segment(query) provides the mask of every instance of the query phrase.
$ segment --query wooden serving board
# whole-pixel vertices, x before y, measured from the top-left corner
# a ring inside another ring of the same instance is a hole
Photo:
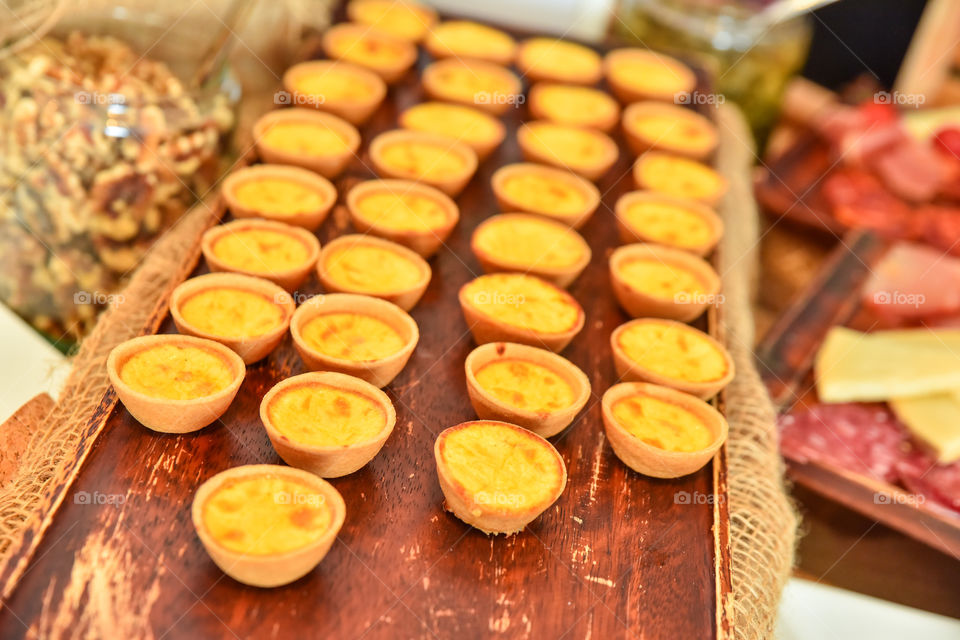
[[[380,454],[358,473],[331,481],[347,501],[347,520],[330,553],[317,569],[291,585],[270,590],[247,587],[225,576],[207,556],[191,524],[190,505],[196,488],[215,473],[246,463],[280,463],[257,416],[261,398],[276,382],[305,370],[288,337],[266,360],[250,367],[236,400],[221,420],[199,432],[182,436],[156,434],[141,426],[118,404],[11,596],[0,611],[0,637],[177,637],[468,638],[724,638],[730,630],[726,605],[730,591],[725,449],[702,471],[676,480],[653,480],[630,471],[614,455],[603,434],[599,399],[616,380],[609,344],[611,330],[628,319],[617,306],[608,280],[607,259],[618,244],[612,211],[616,198],[633,187],[630,172],[633,156],[623,146],[619,162],[599,184],[604,203],[582,232],[594,251],[590,266],[570,289],[586,310],[586,326],[563,354],[589,374],[594,395],[573,425],[552,440],[566,462],[570,481],[558,502],[523,532],[511,537],[487,537],[444,511],[433,458],[433,443],[441,429],[475,417],[466,393],[463,360],[474,345],[457,303],[458,288],[482,271],[469,249],[469,236],[480,221],[498,212],[489,178],[498,167],[521,159],[514,132],[527,114],[522,106],[503,116],[509,135],[458,199],[462,219],[447,244],[431,262],[434,279],[413,313],[422,337],[406,369],[385,390],[397,407],[397,427]],[[358,181],[374,177],[365,146],[376,133],[395,127],[399,111],[425,98],[412,71],[363,130],[363,154],[336,183],[341,196]],[[322,243],[351,230],[341,203],[318,233]],[[312,275],[299,294],[319,293],[316,277]],[[168,316],[159,326],[159,332],[175,331]],[[109,411],[116,398],[110,393],[102,406]],[[718,317],[714,309],[710,321],[716,335]]]
[[[762,364],[760,370],[775,406],[787,412],[796,406],[816,401],[813,360],[829,329],[841,325],[866,331],[876,324],[876,320],[860,304],[860,289],[870,275],[870,270],[890,246],[889,242],[867,231],[855,231],[847,234],[825,263],[821,272],[807,291],[768,333],[757,348],[757,357]],[[928,504],[911,499],[909,493],[899,487],[839,468],[828,463],[794,460],[786,456],[788,475],[796,482],[829,499],[953,556],[960,559],[960,518]]]

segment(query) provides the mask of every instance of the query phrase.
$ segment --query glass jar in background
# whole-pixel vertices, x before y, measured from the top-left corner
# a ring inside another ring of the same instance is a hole
[[[172,1],[167,9],[145,4],[111,5],[100,12],[90,10],[67,12],[50,36],[0,59],[0,299],[63,350],[92,329],[99,311],[108,306],[154,240],[217,182],[226,136],[233,126],[239,89],[223,60],[201,86],[191,86],[192,70],[215,29],[214,19],[186,19],[174,10]]]
[[[764,139],[777,119],[781,98],[787,83],[801,68],[807,57],[811,35],[811,25],[804,15],[771,25],[758,25],[755,19],[758,13],[775,3],[770,0],[621,0],[613,26],[617,35],[653,49],[680,56],[698,64],[712,74],[715,92],[736,103],[742,108],[759,141]]]

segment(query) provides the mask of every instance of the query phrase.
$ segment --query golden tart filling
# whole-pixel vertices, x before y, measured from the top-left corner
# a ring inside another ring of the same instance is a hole
[[[371,225],[397,231],[418,232],[423,233],[446,226],[450,218],[450,212],[434,198],[415,192],[398,193],[393,191],[372,192],[359,199],[356,204],[356,215]]]
[[[536,88],[538,116],[560,124],[583,127],[607,128],[618,119],[619,106],[610,96],[601,91],[586,87],[556,84],[541,84]]]
[[[609,161],[611,148],[607,137],[597,131],[543,121],[534,121],[523,125],[529,133],[526,139],[530,148],[554,162],[563,166],[567,165],[575,168],[584,167],[590,168]]]
[[[277,150],[302,156],[319,157],[334,156],[352,152],[351,142],[345,133],[319,122],[295,121],[276,121],[268,127],[259,142]],[[306,191],[312,191],[308,187],[290,180],[278,180],[282,185],[294,184]]]
[[[424,279],[420,265],[394,250],[381,246],[362,244],[353,244],[334,249],[325,258],[324,267],[328,278],[344,289],[367,294],[387,294],[410,289],[418,285]]]
[[[460,177],[469,168],[466,159],[447,146],[427,141],[400,140],[384,146],[381,151],[381,161],[395,171],[415,179],[424,179],[432,181],[441,181]]]
[[[235,187],[233,195],[241,205],[274,217],[292,216],[315,211],[322,208],[326,203],[324,195],[318,191],[296,180],[280,178],[260,178],[246,181]]]
[[[711,148],[715,141],[716,134],[711,125],[696,114],[680,107],[653,111],[638,111],[630,116],[630,121],[625,125],[637,135],[660,146],[675,148],[690,148],[694,149]]]
[[[642,322],[631,325],[618,336],[618,345],[630,360],[647,370],[668,378],[698,383],[719,380],[727,374],[727,362],[723,353],[704,335],[695,329],[671,323]]]
[[[523,42],[518,55],[518,66],[524,70],[526,75],[544,78],[551,78],[563,81],[577,81],[591,83],[597,79],[601,72],[601,58],[596,52],[582,45],[557,39],[537,37],[529,39]]]
[[[202,507],[202,521],[205,528],[216,542],[227,549],[240,554],[261,556],[282,554],[297,550],[319,540],[330,528],[333,517],[324,495],[304,482],[288,477],[265,474],[260,476],[239,477],[227,481],[210,495]]]
[[[275,396],[266,409],[266,414],[272,426],[281,434],[298,444],[321,447],[341,447],[370,441],[383,431],[387,423],[385,411],[378,402],[361,393],[318,383],[307,383],[283,390]]]
[[[623,55],[616,56],[607,73],[610,80],[637,93],[653,97],[670,98],[691,91],[694,87],[696,80],[690,69],[675,59],[665,55],[642,50],[636,50]]]
[[[707,285],[696,274],[678,265],[665,263],[654,258],[636,258],[622,262],[618,269],[619,276],[634,290],[655,298],[674,301],[681,297],[692,299],[706,293]]]
[[[406,0],[352,0],[347,7],[348,15],[351,21],[372,26],[395,37],[413,41],[418,41],[425,35],[435,19],[434,13],[426,7],[417,3]]]
[[[515,53],[516,44],[512,37],[502,31],[476,22],[457,20],[440,23],[432,29],[425,42],[425,46],[435,55],[482,59],[504,62],[509,61]]]
[[[498,261],[529,269],[535,268],[548,269],[569,267],[578,264],[583,258],[587,250],[584,241],[576,233],[561,225],[532,216],[513,215],[495,217],[482,224],[474,234],[473,243],[474,249],[497,259]]]
[[[517,273],[482,275],[464,286],[464,292],[467,302],[479,312],[514,327],[545,333],[561,333],[573,329],[580,320],[582,310],[569,294],[535,277]]]
[[[435,102],[427,102],[413,106],[402,114],[401,123],[404,128],[443,135],[471,145],[488,142],[501,136],[500,123],[488,114],[466,106]]]
[[[443,437],[440,454],[449,474],[473,500],[480,504],[484,498],[488,498],[487,507],[522,510],[539,503],[552,502],[563,476],[563,471],[552,447],[524,430],[493,422],[477,421],[464,427],[451,429]]]
[[[210,396],[228,387],[235,379],[235,372],[222,357],[202,348],[188,345],[160,344],[135,353],[120,367],[119,378],[133,390],[151,397],[172,400],[191,400]]]
[[[696,415],[688,410],[675,404],[657,398],[641,395],[637,395],[620,399],[611,406],[614,419],[632,436],[651,446],[667,451],[686,452],[700,451],[709,447],[714,440],[714,435],[710,428]]]
[[[501,359],[492,361],[476,371],[474,376],[479,386],[502,402],[518,409],[536,412],[554,412],[571,406],[576,399],[572,386],[562,377],[547,367],[523,359]]]
[[[301,241],[287,233],[266,229],[245,229],[224,234],[213,243],[212,248],[213,254],[225,264],[232,268],[251,272],[264,273],[282,272],[302,266],[310,257],[310,251]]]
[[[449,64],[442,62],[431,65],[425,73],[436,83],[437,89],[445,99],[474,104],[487,104],[512,99],[517,88],[506,70],[492,65],[467,64],[459,62]]]
[[[388,357],[400,351],[407,344],[395,329],[382,320],[363,314],[342,312],[319,315],[306,323],[301,330],[301,335],[308,346],[318,352],[330,357],[358,362],[374,361]]]
[[[293,89],[298,93],[311,96],[318,96],[328,100],[350,102],[357,102],[367,100],[374,96],[375,89],[346,66],[329,66],[320,71],[309,73],[304,73],[296,77],[293,83]]]
[[[239,338],[263,335],[280,326],[284,320],[284,310],[263,294],[236,288],[211,288],[194,294],[180,304],[180,314],[187,323],[199,331],[220,337]]]
[[[334,57],[375,69],[390,68],[397,66],[399,62],[404,61],[409,55],[410,44],[405,41],[396,39],[375,29],[348,29],[335,27],[336,31],[328,32],[330,52]]]
[[[665,153],[647,152],[638,161],[635,171],[636,181],[645,188],[674,196],[692,198],[698,200],[711,200],[725,189],[725,180],[713,169],[697,161]]]
[[[581,190],[561,179],[537,173],[523,173],[517,172],[507,177],[502,184],[502,190],[507,197],[522,204],[527,209],[547,216],[567,216],[581,213],[587,204],[587,199]]]
[[[711,244],[715,239],[715,230],[701,215],[677,203],[651,200],[636,200],[621,213],[625,223],[652,241],[681,248],[695,248]]]

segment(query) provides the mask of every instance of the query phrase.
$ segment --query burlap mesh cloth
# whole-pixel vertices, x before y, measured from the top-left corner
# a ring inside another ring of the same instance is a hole
[[[751,174],[755,158],[751,133],[738,109],[722,105],[716,118],[721,139],[716,165],[731,183],[722,207],[725,229],[718,268],[724,283],[726,330],[726,343],[735,363],[737,375],[726,391],[726,412],[730,427],[728,443],[728,483],[731,542],[731,575],[733,591],[733,629],[735,638],[751,639],[772,637],[781,593],[792,567],[799,518],[786,494],[775,423],[776,414],[756,369],[752,349],[754,333],[751,305],[759,245],[759,220],[753,196]]]
[[[727,342],[737,368],[737,377],[727,389],[727,409],[730,426],[728,476],[733,598],[731,603],[734,638],[752,639],[772,637],[780,594],[791,569],[798,520],[784,489],[782,464],[777,449],[774,411],[754,366],[752,351],[751,287],[757,244],[758,227],[750,177],[754,157],[750,134],[737,109],[723,106],[716,116],[722,139],[717,163],[730,182],[730,191],[723,206],[726,229],[719,268],[724,281]],[[48,525],[37,513],[53,514],[63,491],[84,460],[77,451],[87,452],[103,423],[92,419],[109,387],[105,364],[109,351],[118,343],[142,333],[164,306],[171,287],[185,277],[198,252],[199,236],[217,217],[210,206],[199,205],[157,243],[126,289],[124,302],[104,315],[94,332],[83,342],[59,403],[33,435],[19,471],[10,484],[0,489],[0,575],[3,579],[2,598],[9,595],[30,556],[22,553]]]

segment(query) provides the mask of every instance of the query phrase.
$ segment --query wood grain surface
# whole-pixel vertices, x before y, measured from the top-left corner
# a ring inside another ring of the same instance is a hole
[[[521,106],[504,116],[509,135],[458,199],[462,218],[445,248],[431,261],[434,279],[412,314],[421,327],[421,341],[405,370],[385,390],[397,407],[397,427],[380,454],[361,471],[332,481],[347,503],[347,520],[329,555],[316,570],[289,586],[268,590],[246,587],[225,576],[207,556],[192,527],[189,508],[195,489],[210,476],[238,464],[280,463],[257,416],[261,398],[274,383],[305,370],[288,337],[269,358],[251,367],[235,402],[220,421],[197,433],[181,436],[155,434],[138,424],[121,405],[116,408],[18,586],[0,612],[0,637],[212,638],[486,638],[710,638],[727,635],[723,604],[729,585],[724,465],[715,463],[690,476],[673,480],[649,479],[630,471],[615,457],[603,434],[598,398],[615,380],[608,335],[627,318],[617,307],[608,281],[607,258],[618,243],[611,209],[618,196],[631,189],[631,155],[622,147],[620,160],[600,183],[604,204],[582,231],[593,250],[593,261],[570,290],[586,309],[586,326],[563,354],[584,370],[593,384],[593,397],[575,423],[552,440],[568,466],[569,483],[560,500],[521,534],[488,538],[444,511],[432,454],[435,437],[444,428],[475,417],[466,395],[463,360],[474,346],[456,300],[459,287],[482,271],[468,248],[470,234],[480,221],[498,211],[488,181],[495,168],[521,159],[514,133],[527,111]],[[424,99],[412,71],[363,131],[363,153],[337,182],[342,201],[318,233],[322,243],[350,230],[341,196],[356,182],[373,177],[365,146],[375,134],[395,126],[398,111]],[[313,275],[299,294],[320,292]],[[168,317],[159,330],[174,331]]]

